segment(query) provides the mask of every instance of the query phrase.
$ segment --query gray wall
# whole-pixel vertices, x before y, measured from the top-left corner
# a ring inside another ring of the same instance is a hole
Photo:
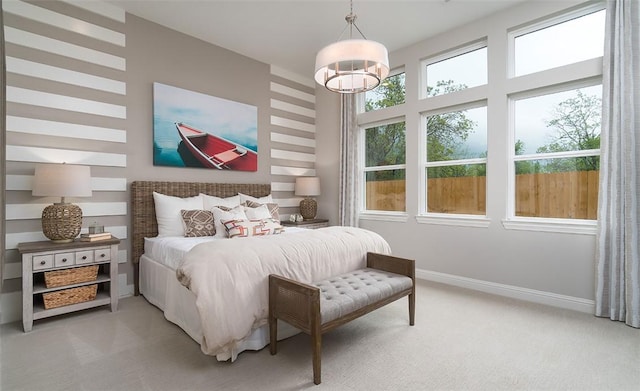
[[[7,247],[2,264],[3,290],[0,304],[2,324],[21,317],[21,271],[17,243],[45,239],[41,232],[40,216],[42,209],[57,199],[31,196],[31,183],[35,164],[45,162],[82,164],[91,166],[94,193],[91,198],[69,200],[84,208],[83,228],[97,220],[122,240],[119,251],[120,292],[133,293],[133,268],[130,256],[129,185],[135,180],[271,183],[273,196],[280,204],[283,217],[298,211],[299,198],[293,194],[294,177],[315,175],[316,152],[315,137],[315,86],[313,80],[215,46],[128,14],[106,3],[45,1],[41,2],[3,2],[4,20],[8,30],[6,55],[10,60],[7,73],[7,82],[11,90],[7,95],[7,156],[1,160],[7,169]],[[258,172],[245,172],[190,168],[159,167],[153,166],[153,81],[238,102],[256,106],[258,114]],[[77,20],[73,25],[56,22],[61,14]],[[120,87],[118,92],[104,90],[105,85]],[[38,22],[41,11],[51,16]],[[96,112],[88,112],[95,106],[100,107]],[[71,132],[72,126],[80,130]]]
[[[418,165],[419,125],[419,112],[426,109],[424,104],[417,99],[417,84],[420,60],[487,36],[491,53],[499,52],[506,57],[506,32],[512,27],[562,11],[580,2],[555,1],[551,2],[530,2],[389,54],[392,68],[405,66],[407,81],[407,101],[403,108],[394,112],[407,117],[407,222],[360,220],[360,226],[378,232],[388,240],[395,254],[416,259],[419,277],[560,305],[583,310],[591,307],[594,294],[594,262],[595,242],[594,235],[507,230],[501,222],[505,217],[507,200],[506,163],[507,140],[506,101],[505,92],[495,91],[504,88],[506,60],[490,65],[489,78],[498,88],[489,88],[489,107],[504,106],[500,111],[490,110],[489,168],[487,204],[487,213],[490,223],[488,228],[460,227],[417,223],[415,218],[419,210],[417,178],[421,175]],[[318,92],[318,115],[327,126],[318,133],[318,161],[324,163],[321,169],[323,177],[336,177],[339,165],[335,158],[335,152],[339,142],[337,100]],[[337,183],[330,187],[332,193],[324,192],[320,201],[323,206],[337,205]],[[337,208],[327,212],[332,219],[337,219]],[[599,75],[597,67],[590,75]]]

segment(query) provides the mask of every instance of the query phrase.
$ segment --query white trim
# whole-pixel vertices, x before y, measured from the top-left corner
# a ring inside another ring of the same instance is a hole
[[[6,150],[6,161],[13,161],[43,163],[61,163],[78,164],[98,166],[121,167],[126,167],[127,155],[122,154],[82,151],[58,149],[7,145]]]
[[[416,278],[442,283],[483,292],[545,305],[587,313],[593,314],[595,311],[595,302],[591,300],[525,288],[469,278],[421,269],[416,269]]]
[[[532,218],[523,218],[513,217],[515,218],[503,219],[502,222],[504,228],[510,230],[517,230],[543,232],[549,232],[586,235],[596,235],[597,231],[597,220],[580,220],[541,218],[536,219]]]
[[[272,98],[270,101],[270,107],[273,109],[284,111],[295,114],[315,119],[316,115],[316,111],[313,109],[311,109]]]
[[[513,158],[514,161],[545,160],[547,159],[562,158],[587,157],[594,156],[600,156],[600,149],[590,149],[588,150],[581,150],[567,151],[557,152],[543,153],[531,154],[515,155]]]
[[[416,221],[421,224],[430,224],[452,226],[487,228],[490,224],[491,220],[485,216],[469,215],[463,214],[444,214],[429,213],[415,216]]]
[[[24,2],[20,1],[3,1],[3,8],[4,11],[59,28],[119,46],[124,47],[126,40],[125,34],[102,27],[88,22]]]
[[[273,125],[306,132],[315,133],[316,129],[315,124],[308,123],[276,116],[272,115],[270,118],[270,124]]]
[[[71,58],[123,71],[126,71],[126,62],[125,58],[117,56],[58,40],[35,34],[7,26],[5,26],[5,38],[6,42]]]
[[[27,60],[11,57],[6,57],[6,68],[7,72],[64,83],[112,93],[122,95],[126,95],[126,83],[121,81],[70,70]]]
[[[276,142],[307,147],[316,148],[316,139],[294,136],[275,132],[271,132],[271,138],[270,136],[272,142]]]
[[[377,211],[361,211],[358,215],[359,220],[383,221],[392,222],[407,222],[409,217],[407,213],[405,212],[378,211]]]
[[[11,102],[63,110],[82,113],[92,114],[123,119],[127,119],[127,110],[126,106],[78,98],[62,95],[10,86],[6,87],[6,96],[7,102]]]
[[[298,99],[306,101],[315,104],[316,100],[315,95],[311,94],[274,82],[270,82],[270,87],[271,91],[277,93],[289,96]]]
[[[6,125],[7,131],[22,133],[74,138],[113,142],[126,143],[126,130],[60,122],[52,121],[12,116],[6,116]]]

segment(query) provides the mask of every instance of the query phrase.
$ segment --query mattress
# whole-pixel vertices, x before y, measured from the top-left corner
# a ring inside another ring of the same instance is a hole
[[[192,248],[198,244],[214,240],[231,240],[233,239],[207,237],[195,238],[173,237],[145,238],[145,253],[141,256],[139,264],[140,270],[139,280],[141,293],[145,299],[163,311],[166,319],[182,328],[190,337],[200,345],[203,341],[201,320],[196,307],[195,295],[180,283],[177,279],[175,270],[182,260],[183,256]],[[238,354],[245,350],[259,350],[265,347],[269,342],[269,334],[268,325],[256,329],[249,337],[244,339],[237,349],[228,354],[220,354],[215,357],[220,361],[235,360]],[[284,339],[301,332],[287,323],[278,321],[278,340]],[[287,228],[287,233],[300,232],[304,230],[297,228],[292,229]]]

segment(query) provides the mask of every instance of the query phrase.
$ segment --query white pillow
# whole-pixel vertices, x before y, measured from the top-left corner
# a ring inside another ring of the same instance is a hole
[[[257,207],[251,207],[245,206],[245,213],[249,220],[257,220],[268,219],[272,218],[271,212],[267,206],[263,204]]]
[[[257,198],[241,193],[239,193],[240,203],[241,204],[245,203],[246,201],[250,201],[257,202],[262,204],[267,203],[273,203],[272,195],[270,194],[266,196]]]
[[[241,204],[239,195],[237,195],[225,198],[222,198],[201,193],[199,194],[203,199],[204,209],[209,210],[214,207],[219,206],[224,206],[229,208],[233,208]]]
[[[175,236],[184,236],[185,232],[181,212],[181,210],[199,210],[203,209],[203,199],[199,196],[189,197],[183,198],[165,195],[157,192],[153,192],[156,216],[156,220],[158,225],[158,237]]]
[[[216,230],[215,237],[226,237],[227,233],[226,229],[222,221],[237,220],[248,220],[248,219],[244,211],[244,207],[239,205],[234,208],[226,211],[217,207],[210,208],[214,216],[214,222]]]

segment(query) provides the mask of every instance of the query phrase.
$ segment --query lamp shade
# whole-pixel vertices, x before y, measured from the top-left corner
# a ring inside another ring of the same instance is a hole
[[[33,184],[32,193],[35,196],[77,197],[87,197],[92,195],[90,167],[86,166],[65,164],[38,164],[35,168],[34,180]]]
[[[295,195],[304,196],[315,196],[320,195],[320,182],[318,177],[297,177],[295,184]]]
[[[356,93],[366,91],[376,87],[389,75],[389,67],[388,52],[385,46],[377,42],[364,39],[349,39],[330,44],[319,51],[316,57],[315,78],[316,82],[323,85],[331,91],[343,93]]]

